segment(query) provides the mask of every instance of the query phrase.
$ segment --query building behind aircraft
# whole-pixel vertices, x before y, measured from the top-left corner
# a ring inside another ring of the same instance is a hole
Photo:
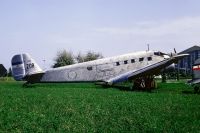
[[[182,51],[183,52],[177,53],[180,54],[189,54],[189,56],[185,57],[179,61],[178,65],[181,70],[187,75],[187,74],[192,75],[193,71],[192,68],[196,60],[200,58],[200,46],[196,45],[194,46],[193,46],[187,49]]]

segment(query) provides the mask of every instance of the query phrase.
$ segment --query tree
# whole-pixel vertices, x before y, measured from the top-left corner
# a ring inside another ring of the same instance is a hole
[[[84,58],[85,58],[83,54],[80,52],[79,52],[76,58],[77,62],[80,63],[84,62]]]
[[[84,55],[79,52],[78,57],[77,55],[77,59],[76,57],[78,63],[90,61],[103,58],[102,54],[101,53],[91,52],[93,51],[89,51]]]
[[[73,54],[72,52],[69,52],[65,50],[60,50],[62,51],[58,51],[57,54],[56,58],[54,59],[55,63],[54,62],[53,68],[64,66],[74,64],[75,63],[74,59]]]
[[[10,67],[7,74],[8,77],[11,77],[12,75],[12,69]]]

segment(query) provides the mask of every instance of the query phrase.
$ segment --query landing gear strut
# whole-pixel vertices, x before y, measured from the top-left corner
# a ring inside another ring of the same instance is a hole
[[[134,86],[133,84],[133,89],[142,90],[151,91],[153,89],[157,88],[157,83],[155,81],[153,76],[148,76],[144,77],[141,77],[134,80],[133,82]]]
[[[194,93],[198,93],[199,95],[200,91],[200,86],[198,85],[196,85],[192,88],[194,88]]]

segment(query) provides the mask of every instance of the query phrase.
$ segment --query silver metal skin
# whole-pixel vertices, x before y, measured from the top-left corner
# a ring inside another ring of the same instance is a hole
[[[23,58],[23,62],[24,66],[28,66],[26,62],[33,64],[33,66],[28,67],[28,69],[25,68],[25,76],[21,79],[29,81],[34,80],[38,82],[90,82],[103,81],[111,85],[115,83],[124,81],[139,75],[144,74],[142,75],[149,74],[154,75],[155,71],[159,73],[160,70],[172,64],[178,60],[178,59],[188,55],[179,55],[175,57],[171,57],[166,54],[156,51],[140,51],[142,52],[137,52],[118,56],[107,58],[100,59],[93,61],[86,62],[52,69],[43,72],[35,62],[29,55],[24,54],[22,55],[29,58]],[[13,58],[12,63],[15,64],[11,67],[16,69],[15,62]],[[24,70],[23,66],[22,68],[23,72]],[[35,78],[40,78],[36,80]],[[31,76],[34,75],[34,79],[33,76]]]
[[[53,69],[46,71],[44,75],[41,80],[43,82],[53,82],[78,81],[106,81],[112,78],[132,70],[134,69],[138,69],[146,66],[160,61],[164,59],[163,57],[154,55],[154,52],[150,51],[142,51],[144,52],[140,52],[123,55],[114,57],[101,59],[93,61],[82,63],[77,64],[63,67]],[[151,57],[153,59],[150,61],[148,61],[147,57]],[[142,59],[139,58],[143,58],[143,62],[138,59],[142,60]],[[135,62],[132,62],[134,58]],[[119,64],[116,63],[120,62],[119,63]]]

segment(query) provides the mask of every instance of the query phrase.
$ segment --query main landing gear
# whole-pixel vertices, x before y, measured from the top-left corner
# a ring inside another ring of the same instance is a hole
[[[142,77],[138,78],[133,81],[133,90],[137,90],[150,91],[153,89],[157,88],[157,83],[155,81],[153,76],[145,76],[147,77]]]
[[[197,85],[193,85],[195,95],[196,94],[200,94],[200,84],[195,84]]]

